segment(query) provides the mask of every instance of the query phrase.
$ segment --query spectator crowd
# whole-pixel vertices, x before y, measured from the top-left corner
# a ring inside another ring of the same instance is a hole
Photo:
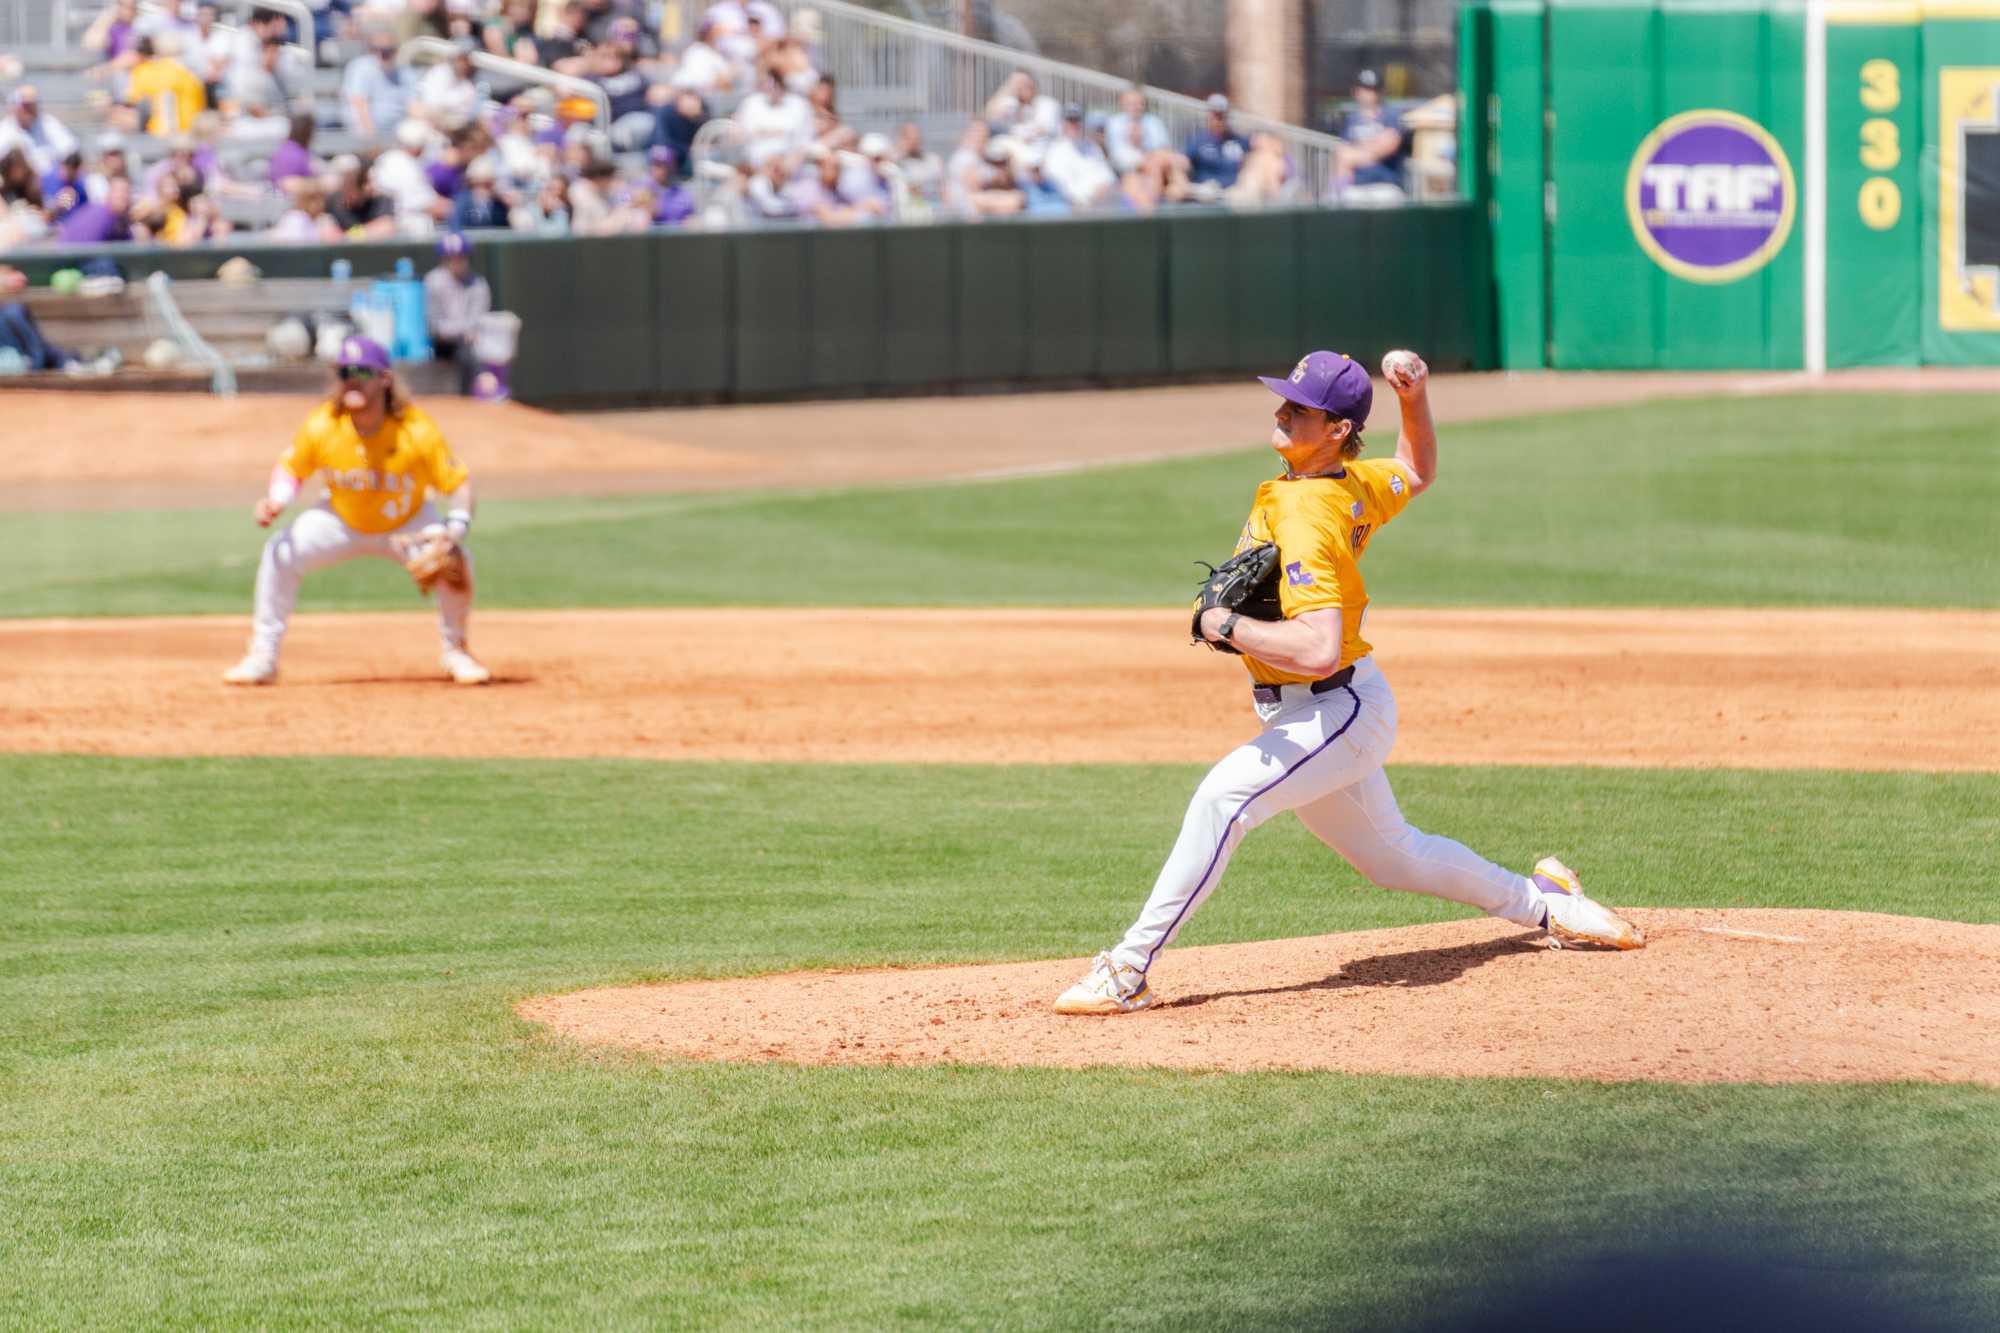
[[[784,222],[838,227],[885,220],[1150,211],[1186,202],[1248,207],[1313,200],[1281,139],[1237,130],[1226,97],[1211,96],[1202,128],[1178,144],[1136,86],[1108,114],[1056,101],[1023,69],[1009,76],[941,157],[914,122],[888,133],[863,132],[843,117],[837,81],[822,69],[820,16],[806,8],[787,16],[766,0],[719,0],[682,42],[662,40],[661,16],[650,0],[311,0],[315,31],[301,34],[283,12],[253,9],[242,27],[225,26],[217,4],[199,0],[140,9],[135,0],[111,0],[83,37],[99,64],[89,73],[104,124],[80,136],[63,123],[25,82],[9,88],[0,133],[0,245],[141,240],[190,245],[233,235],[302,243],[504,229],[596,235],[691,225],[718,227]],[[1402,136],[1365,73],[1339,158],[1337,186],[1393,183]],[[479,66],[481,51],[568,77],[554,86]],[[314,99],[315,57],[339,62],[338,96]],[[409,41],[436,37],[427,63],[406,61]],[[702,176],[693,178],[698,137],[704,146]]]

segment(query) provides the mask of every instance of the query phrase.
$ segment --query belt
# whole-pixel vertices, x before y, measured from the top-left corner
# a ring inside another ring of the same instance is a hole
[[[1314,696],[1347,686],[1354,674],[1354,668],[1349,666],[1327,677],[1310,683],[1310,691]],[[1258,684],[1253,686],[1253,698],[1257,703],[1274,704],[1281,702],[1283,685]]]

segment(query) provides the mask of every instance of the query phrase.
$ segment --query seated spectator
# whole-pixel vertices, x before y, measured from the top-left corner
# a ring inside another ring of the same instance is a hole
[[[195,27],[187,37],[183,60],[203,82],[205,95],[210,106],[219,105],[234,59],[236,34],[217,25],[221,6],[214,0],[205,0],[197,7]]]
[[[156,136],[186,131],[207,103],[201,80],[174,56],[179,44],[177,34],[163,32],[156,37],[139,37],[134,49],[138,59],[127,80],[124,101],[131,111],[126,123],[136,125],[143,117],[145,132]]]
[[[757,90],[739,102],[734,118],[743,136],[745,157],[754,165],[760,165],[771,158],[801,152],[814,138],[815,118],[813,108],[805,98],[786,90],[776,72],[768,67],[759,72]]]
[[[410,118],[397,127],[395,145],[378,156],[369,173],[371,184],[391,203],[399,227],[406,231],[420,234],[449,216],[451,204],[439,196],[431,182],[424,158],[432,142],[431,130],[420,121]]]
[[[1296,174],[1280,140],[1274,135],[1261,132],[1251,137],[1251,146],[1234,185],[1224,191],[1223,198],[1233,207],[1260,207],[1286,202],[1292,195],[1291,185]]]
[[[987,103],[985,117],[992,127],[996,137],[1008,137],[1027,146],[1035,161],[1039,162],[1044,151],[1061,134],[1062,108],[1055,98],[1040,92],[1035,77],[1022,68],[1010,75]]]
[[[588,16],[585,6],[578,0],[569,0],[561,6],[555,21],[535,37],[536,63],[549,69],[558,69],[562,63],[579,57],[585,51],[582,35]]]
[[[122,62],[128,66],[138,38],[142,35],[138,26],[137,0],[113,0],[112,4],[100,13],[86,29],[80,43],[86,51],[99,55],[107,65]]]
[[[432,64],[417,83],[413,100],[423,108],[435,123],[446,126],[460,126],[470,123],[476,116],[482,98],[475,82],[473,54],[478,48],[471,39],[455,40],[452,58]]]
[[[1083,109],[1075,103],[1065,107],[1062,134],[1047,150],[1042,159],[1040,174],[1074,210],[1087,210],[1109,202],[1117,186],[1117,179],[1102,149],[1085,134]]]
[[[748,218],[758,221],[783,221],[797,219],[798,210],[789,190],[793,176],[790,155],[782,152],[773,152],[766,155],[755,169],[744,188],[743,201]]]
[[[897,202],[899,179],[892,162],[892,146],[886,135],[871,133],[861,137],[854,152],[837,154],[840,163],[838,193],[843,200],[865,211],[872,217],[892,217],[898,213]]]
[[[486,50],[496,55],[535,64],[539,57],[533,40],[537,0],[506,0],[499,13],[485,20],[480,30],[479,39]]]
[[[1026,207],[1027,199],[1014,180],[1012,172],[1013,155],[1008,141],[992,137],[986,122],[976,120],[969,125],[947,169],[946,204],[954,210],[974,216],[1004,216],[1020,213]]]
[[[533,198],[516,206],[510,213],[510,228],[520,231],[561,234],[570,231],[570,216],[567,181],[560,175],[554,175],[544,182]]]
[[[404,0],[402,10],[394,20],[392,29],[399,46],[405,42],[422,37],[450,40],[453,36],[443,0]]]
[[[651,221],[654,226],[682,226],[695,211],[695,200],[682,181],[680,168],[672,149],[661,144],[648,149],[648,167],[652,206]]]
[[[899,126],[891,160],[898,169],[906,194],[934,204],[941,201],[944,181],[944,166],[938,155],[927,151],[924,144],[921,129],[915,121],[907,121]]]
[[[583,165],[576,179],[571,182],[568,192],[569,225],[572,232],[579,235],[607,234],[611,229],[610,221],[614,205],[613,189],[616,173],[614,164],[603,158],[592,156]]]
[[[441,196],[455,201],[463,188],[467,166],[488,151],[492,144],[483,128],[475,123],[458,127],[447,134],[445,145],[428,163],[426,168],[432,188]]]
[[[1402,167],[1407,155],[1407,138],[1382,103],[1377,74],[1369,68],[1358,72],[1351,90],[1353,105],[1345,114],[1336,132],[1343,142],[1336,155],[1336,178],[1340,186],[1388,186],[1400,189],[1403,183]]]
[[[62,370],[84,364],[78,356],[48,341],[44,336],[30,308],[20,302],[0,302],[0,347],[19,353],[28,372]],[[14,290],[10,281],[0,291]],[[5,269],[5,273],[12,275],[19,270]]]
[[[311,107],[310,84],[294,78],[285,59],[288,44],[274,32],[261,43],[258,62],[247,69],[239,66],[234,69],[225,87],[226,100],[235,108],[257,105],[288,116],[294,107]]]
[[[609,105],[609,134],[613,147],[620,151],[631,151],[644,146],[653,137],[658,115],[651,99],[651,77],[637,64],[635,48],[620,42],[611,42],[592,49],[586,58],[585,74],[604,91]]]
[[[689,87],[674,90],[668,103],[657,108],[654,133],[650,143],[652,147],[663,147],[672,152],[681,176],[685,179],[691,170],[692,146],[696,135],[709,118],[707,109],[700,95]]]
[[[696,39],[681,52],[672,82],[677,87],[691,90],[707,99],[735,91],[744,81],[739,67],[711,42],[711,38],[715,35],[713,23],[705,20],[698,30]]]
[[[289,177],[284,183],[291,205],[270,231],[270,239],[276,242],[298,244],[334,244],[344,239],[341,226],[328,211],[326,186],[312,176]]]
[[[204,193],[200,177],[169,173],[159,180],[156,195],[133,209],[135,229],[142,226],[152,238],[169,245],[186,246],[227,236],[233,228],[221,216],[212,199]]]
[[[55,170],[44,175],[39,183],[43,209],[51,226],[59,224],[64,216],[88,198],[84,177],[83,158],[80,150],[72,153],[56,166]]]
[[[109,182],[114,179],[125,179],[130,184],[130,165],[123,136],[114,130],[106,130],[96,136],[97,161],[95,170],[85,173],[84,182],[86,195],[91,201],[104,202],[107,195]]]
[[[1121,177],[1117,204],[1125,210],[1142,214],[1150,214],[1163,204],[1183,202],[1192,196],[1193,188],[1188,176],[1188,159],[1170,150],[1158,150],[1146,155],[1138,165]]]
[[[203,188],[205,176],[196,160],[196,143],[190,134],[176,134],[167,140],[168,154],[147,168],[140,182],[137,198],[141,204],[149,204],[161,198],[163,183],[171,178],[177,183],[180,195],[198,192]]]
[[[842,188],[844,171],[841,153],[816,144],[809,152],[808,169],[791,187],[794,204],[801,216],[825,226],[848,226],[881,218],[887,214],[889,202],[886,190],[863,187],[849,193]]]
[[[397,44],[387,32],[379,30],[370,34],[368,52],[349,62],[343,74],[341,93],[349,129],[364,140],[379,140],[391,134],[404,117],[410,99],[401,71],[396,62]]]
[[[131,181],[123,177],[114,177],[108,183],[103,201],[90,200],[74,209],[65,217],[59,231],[60,239],[67,245],[92,245],[137,239],[131,223],[133,196]]]
[[[378,239],[393,235],[396,229],[395,209],[392,203],[375,189],[361,160],[350,154],[335,159],[331,167],[336,184],[328,202],[328,210],[343,232],[353,239]]]
[[[807,98],[814,116],[813,135],[816,142],[829,148],[839,149],[852,147],[859,139],[859,133],[845,123],[837,107],[837,84],[830,74],[813,84]]]
[[[57,117],[41,108],[36,87],[22,84],[11,91],[8,98],[8,114],[0,123],[0,156],[17,149],[22,152],[28,165],[39,178],[80,148],[79,141]]]
[[[1195,185],[1215,194],[1234,184],[1249,148],[1248,142],[1234,130],[1229,117],[1230,104],[1226,96],[1219,93],[1209,96],[1205,127],[1191,137],[1186,147],[1186,155],[1190,163],[1190,177]]]
[[[765,62],[778,71],[788,90],[802,94],[809,94],[822,78],[802,44],[796,36],[788,35],[771,44]]]
[[[269,180],[274,187],[285,189],[288,181],[298,178],[316,178],[319,169],[309,149],[316,129],[311,113],[299,113],[290,117],[288,137],[273,150],[269,166]]]
[[[477,367],[473,344],[479,320],[493,309],[490,285],[471,268],[471,244],[462,233],[448,232],[439,243],[440,263],[424,276],[425,312],[435,359],[458,366],[460,393],[468,393]]]
[[[496,169],[490,157],[479,157],[471,161],[465,169],[463,185],[454,200],[450,224],[453,231],[462,232],[485,229],[500,229],[508,227],[509,204],[498,190]]]
[[[1118,111],[1107,120],[1104,131],[1106,154],[1111,166],[1121,177],[1135,170],[1149,153],[1170,149],[1171,141],[1162,118],[1146,110],[1146,98],[1142,89],[1135,84],[1120,93]]]

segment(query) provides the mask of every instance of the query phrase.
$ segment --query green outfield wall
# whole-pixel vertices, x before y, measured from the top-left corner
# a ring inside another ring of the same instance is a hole
[[[1490,0],[1462,11],[1462,186],[1486,208],[1496,292],[1496,352],[1508,368],[1822,368],[1872,364],[2000,364],[2000,4],[1851,0],[1619,3],[1614,0]]]
[[[732,233],[665,233],[588,239],[480,237],[473,260],[493,285],[496,302],[525,321],[514,390],[527,403],[644,403],[1082,383],[1136,383],[1288,369],[1305,350],[1327,346],[1372,363],[1391,347],[1417,347],[1439,368],[1488,368],[1496,364],[1493,288],[1483,214],[1473,204],[1451,203],[1382,210],[1296,210],[855,229],[777,229]],[[357,278],[383,274],[405,255],[428,267],[428,246],[398,245],[186,251],[107,247],[135,280],[158,269],[178,278],[211,278],[222,259],[240,252],[271,277],[324,275],[334,257],[352,260]],[[11,259],[38,281],[83,256],[33,252]]]

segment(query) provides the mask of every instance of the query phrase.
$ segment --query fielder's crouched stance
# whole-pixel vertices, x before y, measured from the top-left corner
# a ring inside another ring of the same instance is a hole
[[[1304,358],[1287,378],[1261,377],[1280,398],[1271,443],[1286,464],[1285,474],[1261,485],[1239,542],[1236,569],[1269,570],[1276,584],[1276,606],[1238,611],[1228,586],[1231,566],[1212,579],[1196,612],[1195,631],[1213,647],[1241,654],[1252,678],[1255,709],[1267,729],[1216,764],[1196,791],[1173,849],[1138,920],[1054,1006],[1065,1014],[1109,1014],[1143,1010],[1155,1001],[1147,970],[1219,881],[1236,846],[1249,830],[1282,811],[1293,810],[1312,832],[1380,887],[1437,895],[1550,935],[1552,944],[1587,943],[1625,949],[1643,947],[1640,931],[1584,894],[1575,873],[1548,857],[1526,878],[1487,861],[1452,839],[1421,832],[1404,820],[1383,770],[1397,731],[1396,701],[1361,632],[1368,601],[1357,566],[1371,536],[1430,485],[1436,476],[1436,442],[1427,395],[1428,368],[1413,353],[1393,352],[1384,360],[1384,373],[1400,398],[1402,424],[1395,459],[1357,461],[1374,391],[1365,369],[1345,356],[1320,350]]]
[[[451,455],[434,421],[409,401],[384,348],[367,338],[351,336],[341,346],[333,394],[306,422],[272,472],[269,489],[253,508],[257,524],[268,527],[316,473],[324,478],[328,494],[264,546],[256,579],[253,634],[248,655],[223,676],[230,685],[261,685],[274,681],[283,638],[304,574],[360,556],[375,556],[404,564],[423,592],[436,594],[444,670],[459,684],[485,684],[490,672],[467,652],[467,625],[472,596],[471,561],[462,544],[474,514],[469,474]],[[434,492],[445,500],[442,517],[428,497]]]

